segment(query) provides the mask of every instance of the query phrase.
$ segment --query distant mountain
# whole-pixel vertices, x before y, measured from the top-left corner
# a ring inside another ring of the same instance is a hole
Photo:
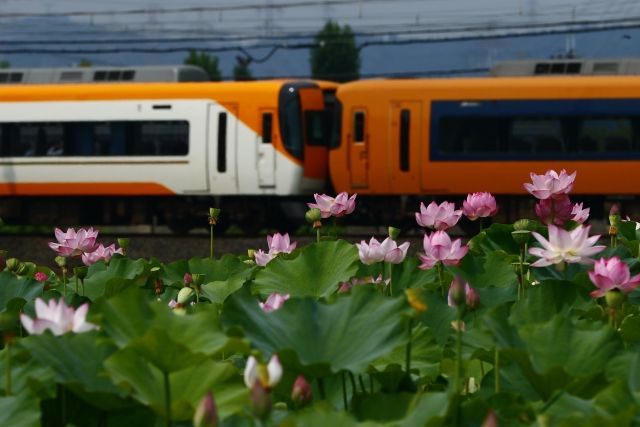
[[[454,71],[489,68],[496,60],[545,58],[566,53],[567,35],[547,35],[534,37],[521,37],[379,46],[367,46],[361,50],[362,76],[394,75],[401,76],[442,74],[446,75]],[[126,46],[121,44],[103,45],[70,44],[66,45],[14,45],[12,41],[67,39],[72,36],[56,36],[52,29],[63,27],[78,40],[86,39],[145,38],[145,34],[134,30],[111,32],[107,27],[78,23],[65,18],[47,19],[30,18],[5,22],[0,28],[0,50],[11,49],[22,49],[38,47],[64,49],[99,49]],[[0,60],[8,60],[13,67],[64,67],[76,64],[83,59],[90,59],[94,65],[145,65],[182,63],[188,52],[156,53],[111,53],[107,54],[31,53],[10,54],[0,52]],[[597,58],[640,57],[640,28],[575,34],[575,53],[578,57]],[[254,75],[259,78],[278,76],[309,76],[309,50],[295,50],[279,49],[264,63],[252,63],[250,67]],[[230,78],[239,51],[217,53],[224,78]],[[270,48],[253,48],[248,44],[243,47],[257,60],[269,54]],[[181,45],[191,47],[222,46],[213,42],[199,43],[189,42]],[[139,45],[150,48],[175,47],[180,45],[155,43]],[[24,30],[29,27],[38,28],[38,31],[29,31],[27,37]]]

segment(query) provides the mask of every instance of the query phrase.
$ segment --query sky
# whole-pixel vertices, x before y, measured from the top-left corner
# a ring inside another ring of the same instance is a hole
[[[241,47],[257,60],[253,65],[258,74],[273,76],[308,72],[308,50],[295,50],[297,44],[308,43],[328,19],[350,25],[361,44],[370,41],[396,43],[395,45],[366,47],[361,50],[364,73],[389,72],[487,66],[496,59],[513,59],[557,55],[572,49],[590,56],[612,54],[626,56],[640,55],[635,46],[640,38],[640,2],[631,0],[249,0],[0,0],[0,60],[7,59],[15,66],[64,66],[89,57],[95,64],[122,65],[138,61],[142,63],[175,63],[185,56],[185,51],[161,53],[138,52],[94,53],[106,49],[146,48],[199,46],[215,49],[231,47],[231,51],[218,53],[226,75],[230,73]],[[606,33],[584,33],[583,31],[613,27],[617,31]],[[265,59],[274,45],[281,46],[273,56]],[[79,51],[74,53],[55,53],[56,49]],[[452,39],[468,40],[453,46]],[[521,37],[534,32],[535,37]]]

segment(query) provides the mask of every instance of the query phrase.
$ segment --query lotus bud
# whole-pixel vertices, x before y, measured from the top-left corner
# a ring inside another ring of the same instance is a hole
[[[255,381],[252,386],[250,391],[251,407],[253,414],[259,419],[264,420],[269,414],[271,410],[272,404],[270,395],[269,391],[262,385],[260,381]]]
[[[465,288],[466,294],[466,306],[473,310],[478,307],[480,301],[480,297],[478,293],[473,287],[469,286],[466,290]]]
[[[305,214],[305,218],[308,223],[312,224],[313,228],[320,228],[322,225],[321,221],[322,217],[320,209],[316,208],[310,208]]]
[[[605,299],[607,306],[615,310],[619,309],[626,300],[627,296],[626,294],[615,289],[615,290],[608,291],[605,295]]]
[[[184,286],[188,286],[193,282],[193,278],[191,274],[187,272],[186,271],[183,277],[183,282]]]
[[[488,413],[483,422],[481,427],[497,427],[499,426],[497,417],[495,413],[492,409],[489,409]]]
[[[203,274],[199,274],[195,273],[191,275],[192,277],[192,281],[193,285],[197,287],[201,286],[204,279],[204,275]]]
[[[48,277],[46,273],[42,272],[36,272],[34,275],[34,280],[38,281],[39,282],[46,282],[48,279]]]
[[[66,265],[66,257],[60,256],[56,256],[55,259],[56,264],[61,268],[64,268]]]
[[[450,285],[450,288],[448,294],[448,302],[449,306],[456,307],[463,307],[466,303],[466,298],[465,285],[467,285],[459,275],[456,275]]]
[[[196,409],[193,420],[193,427],[216,427],[219,421],[218,416],[217,410],[212,392],[210,390],[202,399]]]
[[[20,276],[26,275],[29,271],[29,267],[26,263],[20,262],[19,263],[16,269],[15,273]]]
[[[183,305],[187,304],[192,297],[194,296],[195,292],[192,288],[188,287],[183,287],[179,292],[177,298],[177,300],[178,304]]]
[[[209,208],[209,224],[212,225],[216,225],[218,221],[218,220],[221,210],[216,208]]]
[[[73,269],[74,273],[80,280],[84,280],[86,278],[88,271],[88,267],[84,266],[82,267],[76,267]]]
[[[388,229],[388,233],[389,237],[391,240],[395,240],[397,239],[399,235],[401,230],[395,227],[389,226]]]
[[[292,401],[298,405],[302,406],[308,403],[312,400],[312,390],[310,385],[307,381],[303,375],[299,375],[296,379],[293,385],[291,397]]]
[[[515,231],[519,231],[524,230],[533,231],[534,229],[534,225],[532,221],[528,219],[521,219],[514,222],[513,227]]]
[[[128,249],[130,241],[130,239],[128,238],[117,238],[117,242],[119,247],[123,250],[123,253],[126,253]]]
[[[10,272],[15,272],[19,266],[20,265],[20,261],[16,258],[8,258],[10,259],[6,260],[6,266],[7,270],[12,271]]]

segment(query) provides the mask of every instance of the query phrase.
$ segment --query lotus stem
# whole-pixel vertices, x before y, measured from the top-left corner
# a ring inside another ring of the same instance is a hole
[[[460,394],[462,389],[460,389],[462,378],[462,316],[463,308],[458,306],[457,313],[457,323],[458,327],[456,329],[456,359],[454,381],[455,381],[454,388],[456,394]]]
[[[499,372],[500,368],[499,350],[497,346],[496,346],[494,350],[494,374],[495,390],[495,394],[500,393],[500,376]]]
[[[164,376],[165,400],[165,427],[171,427],[172,423],[171,410],[171,396],[170,389],[169,372],[163,372]]]
[[[316,239],[317,243],[320,243],[320,228],[318,228],[320,227],[316,228]]]
[[[444,298],[445,294],[443,274],[443,265],[439,261],[436,265],[438,272],[439,283],[441,291],[441,294]]]
[[[324,383],[322,378],[318,378],[317,380],[320,397],[323,400],[325,400],[326,396],[325,392]]]
[[[343,398],[344,410],[347,411],[348,411],[348,404],[346,386],[346,382],[345,373],[344,370],[341,374],[342,386]]]
[[[405,365],[405,369],[406,373],[410,376],[411,364],[412,339],[413,320],[411,317],[409,320],[408,329],[408,333],[409,337],[406,347]]]
[[[5,394],[7,396],[12,395],[12,386],[11,363],[11,338],[8,332],[5,332],[6,354],[6,364],[5,375],[6,373]]]
[[[353,373],[349,371],[348,371],[351,384],[352,388],[352,393],[353,395],[357,394],[357,391],[355,377]]]
[[[213,259],[214,259],[214,225],[210,225],[210,258]]]
[[[358,378],[361,389],[364,395],[365,393],[366,395],[366,388],[364,382],[364,381],[361,375],[358,375]]]

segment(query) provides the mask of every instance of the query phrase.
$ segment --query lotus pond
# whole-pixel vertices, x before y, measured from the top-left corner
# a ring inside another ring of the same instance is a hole
[[[513,224],[491,224],[467,239],[453,239],[447,232],[460,221],[486,221],[499,209],[490,193],[471,193],[460,210],[448,202],[416,206],[416,221],[426,232],[418,257],[407,257],[407,247],[396,229],[355,245],[326,234],[334,217],[345,224],[357,206],[356,195],[316,195],[306,218],[318,232],[316,242],[300,248],[289,235],[269,235],[264,249],[250,250],[247,255],[212,257],[217,209],[211,209],[212,249],[210,255],[171,263],[127,257],[125,240],[105,247],[95,229],[56,230],[47,249],[60,267],[53,269],[6,256],[0,274],[0,328],[3,340],[0,355],[0,426],[452,426],[640,426],[640,235],[639,224],[612,211],[608,236],[590,236],[589,209],[569,200],[576,174],[550,171],[523,185],[539,201],[532,215]]]

